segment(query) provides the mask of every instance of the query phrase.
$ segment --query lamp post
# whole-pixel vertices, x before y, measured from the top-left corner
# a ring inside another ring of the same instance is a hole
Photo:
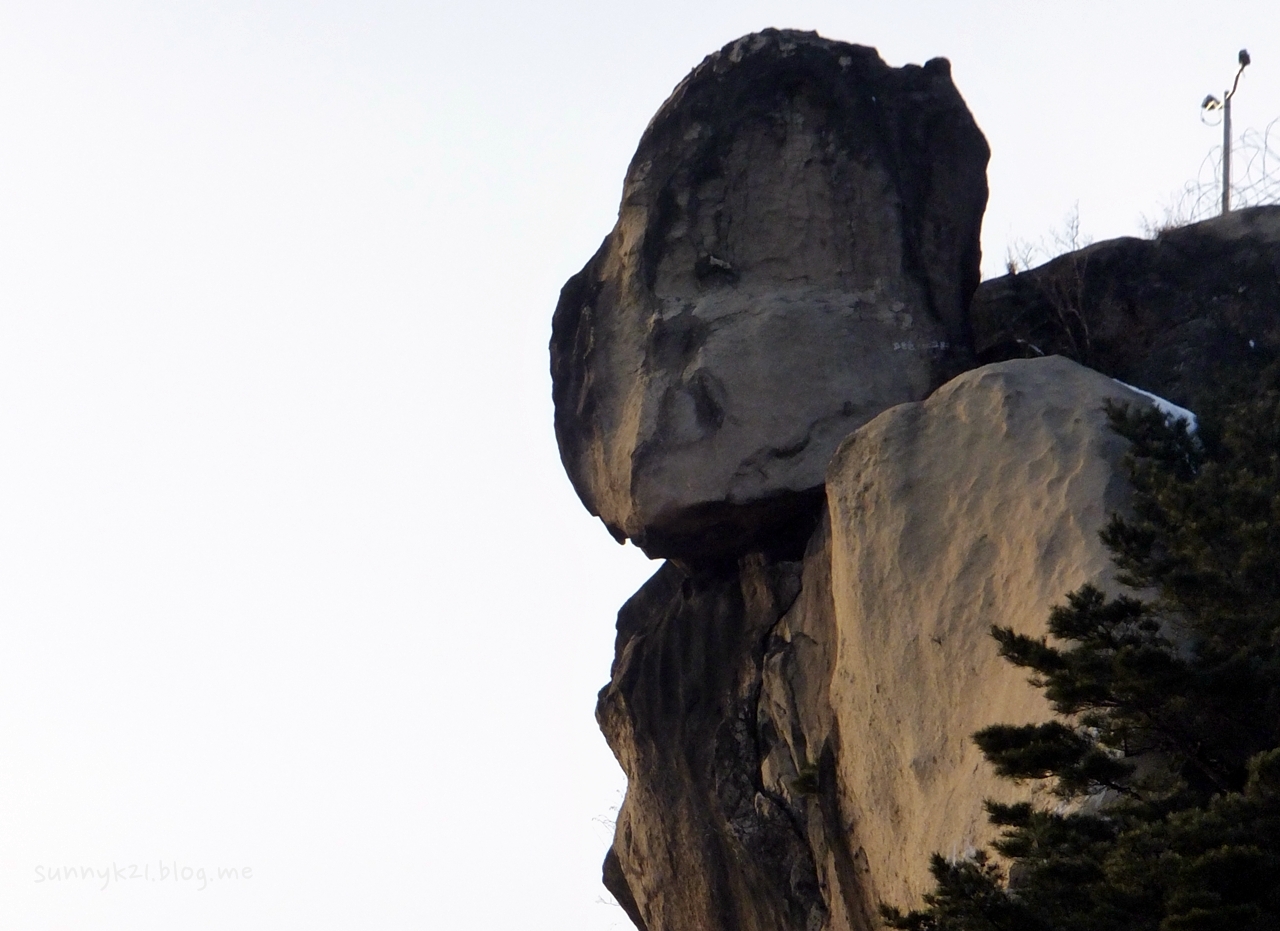
[[[1239,81],[1245,67],[1252,63],[1247,50],[1241,49],[1238,54],[1239,67],[1232,85],[1221,101],[1209,94],[1202,102],[1202,111],[1207,112],[1217,110],[1223,110],[1223,148],[1222,171],[1222,214],[1230,213],[1231,131],[1231,100],[1237,90]]]

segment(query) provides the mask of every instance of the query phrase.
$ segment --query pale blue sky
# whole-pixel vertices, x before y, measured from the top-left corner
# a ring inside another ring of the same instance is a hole
[[[613,541],[576,501],[555,457],[545,347],[559,286],[589,258],[614,221],[623,173],[646,122],[677,81],[706,54],[744,33],[773,24],[875,46],[893,66],[943,55],[993,149],[985,267],[1001,269],[1007,240],[1044,235],[1078,202],[1083,231],[1099,238],[1132,233],[1196,172],[1218,135],[1198,122],[1198,102],[1229,82],[1240,46],[1254,55],[1234,113],[1240,130],[1280,116],[1280,24],[1273,3],[1133,3],[567,2],[8,2],[0,8],[0,924],[21,929],[425,928],[608,931],[628,924],[597,883],[607,817],[623,782],[591,718],[596,691],[608,676],[614,611],[655,567]],[[253,879],[232,883],[37,881],[36,866],[160,864],[253,867]]]

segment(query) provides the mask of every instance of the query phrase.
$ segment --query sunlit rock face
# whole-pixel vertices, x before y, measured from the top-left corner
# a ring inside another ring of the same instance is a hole
[[[650,554],[701,563],[734,557],[820,512],[824,468],[841,439],[886,408],[922,397],[973,363],[966,308],[978,280],[980,223],[986,199],[987,145],[952,82],[946,60],[890,69],[873,50],[798,32],[772,30],[742,38],[710,56],[680,84],[647,128],[626,176],[618,223],[590,262],[565,285],[555,313],[551,348],[556,430],[563,462],[583,502],[619,540],[630,538]]]
[[[748,554],[732,565],[689,572],[669,561],[619,612],[616,660],[596,711],[600,725],[629,782],[604,876],[608,887],[641,931],[867,931],[878,926],[877,903],[917,906],[930,886],[930,854],[958,854],[993,840],[982,802],[1026,800],[1034,789],[997,778],[969,737],[987,724],[1048,721],[1052,710],[1021,670],[1002,660],[988,630],[993,623],[1042,637],[1051,607],[1085,582],[1112,589],[1114,569],[1099,535],[1109,513],[1126,508],[1130,490],[1121,465],[1128,444],[1108,428],[1105,403],[1150,403],[1113,380],[1060,357],[988,365],[955,378],[923,402],[894,406],[841,443],[827,471],[827,508],[806,544]]]
[[[830,742],[838,747],[830,787],[868,870],[860,885],[869,898],[916,907],[933,883],[927,868],[933,852],[953,855],[991,843],[996,834],[983,809],[986,798],[1008,803],[1026,800],[1033,786],[998,779],[970,736],[987,725],[1034,723],[1053,717],[1043,693],[1029,684],[1026,671],[1001,658],[989,628],[994,623],[1033,637],[1046,636],[1050,610],[1086,582],[1116,592],[1113,562],[1099,535],[1112,513],[1126,509],[1131,491],[1122,463],[1129,443],[1109,428],[1107,402],[1146,407],[1151,401],[1111,379],[1060,356],[995,364],[964,373],[919,404],[902,405],[881,415],[842,442],[828,470],[832,635],[829,687]]]

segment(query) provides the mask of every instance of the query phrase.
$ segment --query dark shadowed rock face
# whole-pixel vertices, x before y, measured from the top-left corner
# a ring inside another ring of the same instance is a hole
[[[735,566],[691,576],[669,561],[619,613],[617,653],[611,682],[601,693],[596,717],[628,777],[628,793],[618,816],[615,840],[605,863],[604,882],[638,927],[647,931],[775,931],[782,928],[815,931],[825,927],[827,913],[807,838],[784,799],[762,785],[757,715],[766,637],[798,596],[802,563],[754,554]]]
[[[817,34],[770,30],[740,39],[710,56],[680,84],[649,125],[626,176],[617,225],[585,268],[565,285],[555,313],[551,349],[556,431],[564,464],[582,501],[621,540],[629,537],[651,554],[696,562],[737,557],[792,520],[810,521],[820,508],[823,470],[841,438],[893,404],[919,399],[972,363],[966,306],[978,279],[980,222],[986,199],[987,145],[952,83],[945,59],[893,70],[872,49],[821,39]]]
[[[1060,354],[1193,409],[1207,390],[1220,386],[1224,379],[1239,381],[1280,355],[1280,205],[1249,209],[1164,233],[1153,241],[1127,238],[1104,242],[1060,257],[1034,270],[983,282],[971,307],[976,353],[982,362]]]

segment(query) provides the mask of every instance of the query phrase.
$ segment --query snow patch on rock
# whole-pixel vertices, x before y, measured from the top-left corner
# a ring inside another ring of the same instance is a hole
[[[1198,427],[1197,417],[1194,413],[1155,394],[1117,380],[1113,378],[1118,384],[1151,400],[1156,407],[1163,412],[1169,421],[1186,420],[1188,431],[1194,433]]]

